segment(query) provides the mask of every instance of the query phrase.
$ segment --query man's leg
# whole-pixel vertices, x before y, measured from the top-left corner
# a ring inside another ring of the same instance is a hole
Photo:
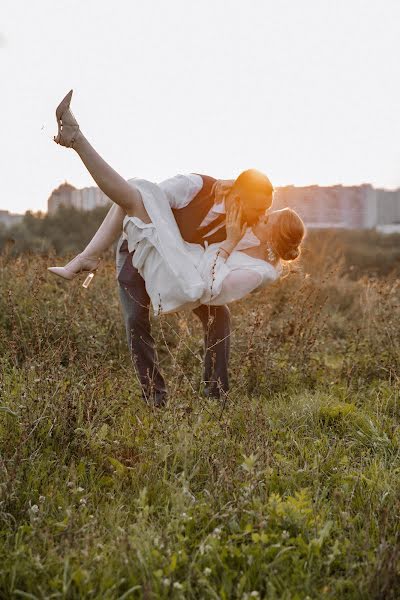
[[[204,331],[204,345],[205,349],[204,364],[204,379],[206,386],[206,392],[208,396],[218,398],[228,391],[229,387],[228,372],[228,367],[230,348],[230,313],[227,306],[214,306],[202,305],[192,311],[199,317],[202,322]]]
[[[149,316],[150,300],[145,288],[145,284],[143,279],[131,263],[131,255],[127,254],[127,260],[118,277],[120,299],[124,317],[128,344],[132,358],[140,383],[145,401],[152,406],[164,406],[167,399],[167,394],[164,381],[157,365],[157,357],[152,336]]]

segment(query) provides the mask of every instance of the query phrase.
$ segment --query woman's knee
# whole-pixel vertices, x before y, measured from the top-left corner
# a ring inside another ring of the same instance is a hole
[[[126,201],[125,208],[127,215],[136,217],[142,220],[145,224],[151,223],[151,220],[144,205],[141,193],[138,189],[131,185],[129,195]]]

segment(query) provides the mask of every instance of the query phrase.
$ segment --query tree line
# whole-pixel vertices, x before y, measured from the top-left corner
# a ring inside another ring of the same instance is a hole
[[[81,251],[96,231],[108,210],[108,207],[99,207],[90,211],[83,211],[70,207],[61,206],[54,214],[26,212],[21,221],[9,227],[0,223],[0,250],[16,256],[24,253],[68,255]]]
[[[300,263],[302,269],[306,271],[326,270],[338,264],[353,279],[363,276],[386,276],[391,275],[400,276],[400,234],[384,235],[372,230],[347,230],[329,229],[315,230],[310,228],[307,234]],[[70,207],[61,206],[54,214],[48,214],[27,212],[20,222],[10,227],[6,227],[0,223],[0,252],[11,257],[29,253],[48,255],[71,256],[81,251],[91,238],[99,226],[109,207],[100,207],[90,211],[83,211]]]

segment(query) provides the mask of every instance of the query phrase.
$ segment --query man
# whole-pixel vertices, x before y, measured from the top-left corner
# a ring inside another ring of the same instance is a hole
[[[159,184],[166,194],[168,198],[183,239],[188,242],[206,244],[221,242],[226,239],[225,222],[226,211],[232,203],[240,203],[244,221],[248,226],[246,233],[235,249],[242,250],[259,245],[259,240],[253,233],[251,228],[272,204],[273,188],[267,177],[255,169],[242,172],[236,180],[217,180],[209,176],[196,174],[178,175]],[[133,266],[126,240],[122,236],[117,246],[116,261],[120,298],[123,310],[129,347],[146,402],[154,406],[160,407],[165,405],[167,398],[165,383],[158,367],[154,341],[151,332],[149,313],[149,298],[146,291],[144,280]],[[228,373],[228,365],[230,345],[230,314],[227,306],[210,306],[202,305],[192,311],[201,319],[204,331],[204,372],[205,392],[208,396],[218,398],[229,391]]]

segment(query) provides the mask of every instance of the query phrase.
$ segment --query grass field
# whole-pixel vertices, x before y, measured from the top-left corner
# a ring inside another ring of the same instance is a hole
[[[208,400],[201,395],[202,336],[199,323],[189,313],[164,317],[155,322],[161,364],[169,385],[170,400],[167,409],[153,410],[143,404],[127,351],[112,264],[107,263],[89,289],[49,278],[45,270],[50,260],[39,256],[0,257],[0,358],[1,364],[0,439],[0,598],[203,599],[395,599],[400,597],[400,425],[399,421],[400,359],[400,282],[392,271],[400,265],[389,260],[398,247],[382,255],[383,270],[372,279],[356,262],[352,267],[341,258],[338,245],[310,240],[301,271],[232,307],[231,393],[226,403]]]

